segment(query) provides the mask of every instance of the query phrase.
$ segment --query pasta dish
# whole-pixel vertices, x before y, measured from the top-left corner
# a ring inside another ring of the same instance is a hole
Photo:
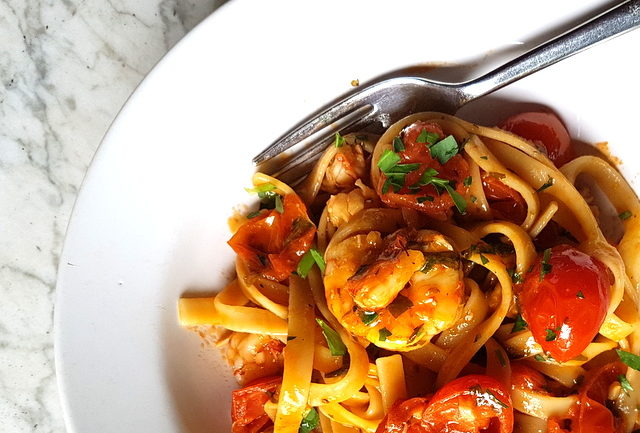
[[[215,297],[180,298],[179,311],[181,324],[213,335],[241,387],[231,394],[233,433],[360,432],[401,433],[472,432],[627,432],[637,430],[640,399],[640,336],[638,307],[640,282],[640,201],[619,172],[600,156],[577,156],[567,130],[554,114],[543,112],[520,113],[494,127],[480,126],[443,113],[429,112],[410,115],[390,126],[381,137],[366,133],[337,134],[306,178],[288,184],[258,171],[248,192],[259,197],[259,209],[237,218],[228,245],[236,252],[235,277]]]

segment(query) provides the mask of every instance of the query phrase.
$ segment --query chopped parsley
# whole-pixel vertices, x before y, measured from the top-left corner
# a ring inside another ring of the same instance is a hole
[[[337,148],[339,148],[343,146],[345,142],[345,138],[338,132],[337,131],[335,135],[334,146]]]
[[[377,165],[380,170],[384,173],[390,171],[393,167],[397,165],[400,160],[401,159],[399,155],[391,150],[387,149],[383,153],[378,161]]]
[[[359,316],[362,322],[366,325],[368,325],[376,320],[378,316],[378,313],[374,311],[359,311]]]
[[[549,342],[550,341],[554,341],[557,337],[557,336],[556,332],[552,329],[547,328],[545,331],[546,332],[545,341]]]
[[[269,192],[275,190],[276,188],[275,184],[269,183],[265,183],[258,185],[253,188],[245,188],[245,190],[249,193],[256,193],[260,196],[261,193]]]
[[[619,357],[622,362],[631,368],[640,371],[640,356],[634,354],[626,351],[620,350],[616,350]]]
[[[416,200],[419,203],[423,203],[426,201],[432,202],[434,199],[434,197],[432,196],[424,196],[420,197],[417,197]]]
[[[445,138],[430,146],[430,153],[433,158],[439,161],[443,165],[447,162],[454,156],[458,153],[459,149],[458,145],[455,139],[451,134]]]
[[[423,129],[416,139],[416,143],[429,144],[429,145],[433,144],[437,142],[439,138],[439,134],[433,132],[429,132],[425,129]]]
[[[280,213],[282,214],[284,211],[284,209],[282,201],[282,196],[278,194],[275,197],[275,210]]]
[[[576,297],[580,299],[584,299],[585,297],[582,291],[581,290],[577,292]]]
[[[489,263],[489,259],[485,257],[482,253],[479,253],[482,265],[487,265],[485,264]]]
[[[394,151],[387,149],[380,158],[377,164],[378,168],[384,173],[387,178],[383,185],[381,190],[382,194],[386,194],[391,187],[396,194],[405,184],[406,174],[421,168],[419,163],[414,163],[400,164],[401,157]],[[467,203],[463,196],[458,193],[452,186],[449,180],[436,177],[439,173],[434,168],[427,168],[422,174],[420,178],[416,184],[409,187],[410,190],[419,190],[419,187],[433,185],[437,191],[446,190],[451,197],[456,207],[462,215],[466,212]],[[428,201],[432,201],[428,199],[418,202]]]
[[[552,266],[549,262],[551,257],[551,248],[548,248],[544,250],[543,255],[543,259],[541,264],[539,281],[542,281],[546,275],[552,271]]]
[[[515,271],[515,269],[510,268],[506,270],[508,274],[511,278],[514,284],[518,284],[523,283],[523,278],[521,274],[521,273]]]
[[[488,160],[488,156],[480,156],[480,158],[484,160]]]
[[[379,330],[379,336],[378,340],[381,341],[386,341],[387,337],[388,337],[393,334],[388,330],[389,329],[383,328]]]
[[[464,179],[463,184],[465,187],[469,187],[472,183],[473,179],[472,176],[469,176]]]
[[[526,322],[523,318],[521,314],[517,314],[514,325],[511,331],[511,333],[519,332],[520,331],[525,330],[528,326]]]
[[[537,354],[534,356],[534,360],[538,361],[539,362],[544,362],[548,361],[542,356],[543,355]]]
[[[400,137],[396,136],[393,140],[393,147],[395,152],[400,152],[405,150],[405,146],[404,143]]]
[[[540,192],[545,190],[553,185],[555,181],[554,178],[550,177],[548,177],[548,180],[535,191]]]
[[[452,198],[455,205],[460,214],[466,214],[467,203],[463,196],[453,189],[450,184],[446,184],[445,187],[446,190]]]
[[[252,212],[248,214],[247,214],[246,218],[249,219],[255,218],[261,214],[261,210],[257,210],[257,211]]]
[[[318,427],[320,418],[318,413],[315,408],[311,408],[304,416],[301,422],[298,433],[310,433]]]
[[[338,333],[334,330],[321,319],[316,318],[316,321],[320,326],[331,353],[334,356],[342,356],[346,354],[346,347],[342,341]]]
[[[325,263],[323,258],[321,254],[315,249],[311,248],[302,258],[299,263],[296,272],[301,278],[306,278],[309,272],[315,263],[318,266],[322,273],[324,273],[325,267]]]
[[[628,394],[634,390],[632,386],[625,375],[618,375],[618,380],[620,384],[622,389]]]
[[[470,199],[472,203],[476,203],[477,199],[477,197],[472,195],[470,198]]]
[[[618,215],[619,218],[624,221],[625,220],[629,219],[632,215],[632,213],[628,210],[626,210]]]

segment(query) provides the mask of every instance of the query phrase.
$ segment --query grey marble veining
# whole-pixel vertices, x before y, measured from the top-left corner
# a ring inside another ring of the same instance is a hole
[[[122,105],[135,87],[165,52],[192,28],[221,4],[223,0],[0,0],[0,432],[65,432],[56,385],[53,357],[52,325],[57,264],[69,216],[82,179],[101,138]]]

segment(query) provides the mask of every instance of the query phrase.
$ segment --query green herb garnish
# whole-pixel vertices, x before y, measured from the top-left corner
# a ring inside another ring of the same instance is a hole
[[[624,221],[625,220],[626,220],[632,216],[632,213],[628,210],[626,210],[618,215],[619,218]]]
[[[393,140],[393,147],[395,152],[400,152],[405,150],[405,146],[404,143],[400,137],[395,137]]]
[[[463,184],[464,186],[468,187],[472,184],[472,180],[473,180],[472,176],[469,176],[464,179]]]
[[[255,218],[261,214],[261,210],[257,210],[257,211],[252,212],[248,214],[247,214],[246,218],[249,219]]]
[[[553,185],[555,181],[554,178],[550,177],[549,177],[547,181],[536,190],[538,192],[544,191],[545,190]]]
[[[323,258],[321,254],[315,249],[311,248],[302,258],[299,263],[296,272],[301,278],[306,278],[313,265],[316,264],[323,273],[325,269],[325,263]]]
[[[245,190],[249,193],[256,193],[258,194],[266,192],[275,190],[276,186],[274,184],[270,183],[266,183],[255,186],[254,188],[245,188]]]
[[[581,290],[577,292],[576,297],[580,299],[584,299],[585,297],[582,291]]]
[[[618,380],[620,384],[622,389],[628,394],[634,390],[632,386],[625,375],[618,375]]]
[[[401,159],[399,155],[391,150],[387,148],[383,153],[378,161],[377,165],[380,170],[384,173],[388,171],[398,163]]]
[[[416,200],[419,203],[423,203],[426,201],[432,202],[434,199],[434,197],[432,196],[424,196],[420,197],[417,197]]]
[[[510,268],[506,270],[508,274],[511,278],[513,283],[515,284],[519,284],[523,282],[523,278],[521,274],[521,273],[516,272],[515,269]]]
[[[458,153],[459,149],[458,145],[455,139],[451,134],[445,138],[430,146],[430,153],[433,158],[439,161],[443,165],[447,162],[454,156]]]
[[[378,313],[374,311],[359,311],[359,316],[362,322],[366,325],[368,325],[376,320],[378,316]]]
[[[546,275],[552,271],[552,266],[549,262],[551,257],[551,248],[548,248],[544,250],[543,255],[543,259],[541,265],[539,281],[542,281]]]
[[[284,209],[282,201],[282,196],[278,194],[275,197],[275,210],[280,213],[282,214],[284,211]]]
[[[389,329],[383,328],[379,330],[379,336],[378,340],[381,341],[386,341],[387,337],[388,337],[393,334],[388,330]]]
[[[620,350],[616,350],[617,353],[622,362],[631,368],[640,371],[640,356],[634,354],[626,351]]]
[[[545,341],[549,342],[550,341],[554,341],[557,337],[556,332],[552,329],[546,328],[548,329],[545,329],[546,332]]]
[[[301,422],[299,429],[299,433],[309,433],[318,427],[319,423],[319,415],[315,408],[311,408],[304,416]]]
[[[521,314],[517,314],[514,325],[511,331],[511,333],[519,332],[520,331],[525,330],[528,326],[526,322],[523,318]]]
[[[325,338],[331,353],[334,356],[342,356],[346,354],[346,347],[342,341],[338,333],[334,330],[321,319],[316,318],[316,321],[319,325]]]
[[[548,361],[542,356],[543,355],[537,354],[534,356],[534,360],[538,361],[539,362],[544,362]]]
[[[461,214],[466,213],[467,203],[463,196],[461,195],[450,186],[450,183],[444,186],[451,197],[456,207]]]
[[[439,134],[433,132],[429,132],[425,129],[423,129],[416,139],[416,143],[425,143],[430,145],[437,142],[439,138]]]
[[[485,257],[482,253],[479,253],[482,265],[487,265],[485,264],[489,263],[489,259]]]
[[[337,131],[335,135],[334,146],[337,148],[339,148],[343,146],[345,142],[345,138],[338,132]]]

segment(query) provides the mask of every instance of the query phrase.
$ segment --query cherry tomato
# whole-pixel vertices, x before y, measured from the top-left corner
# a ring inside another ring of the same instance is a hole
[[[555,165],[559,167],[574,158],[575,154],[568,131],[557,116],[551,113],[545,112],[525,112],[510,117],[501,123],[500,127],[532,142],[537,145],[543,145],[546,150],[548,156]]]
[[[248,220],[238,230],[228,243],[246,264],[250,270],[272,279],[279,281],[286,279],[297,266],[301,258],[311,247],[316,230],[314,225],[308,218],[305,205],[296,194],[287,194],[282,200],[283,206],[282,213],[275,209],[271,210],[264,210],[257,216]]]
[[[580,389],[578,401],[564,416],[550,418],[548,422],[548,429],[550,433],[613,433],[623,431],[620,419],[615,417],[605,404],[608,397],[608,391],[611,384],[618,379],[619,375],[624,374],[626,367],[620,362],[613,362],[589,372]]]
[[[280,385],[282,380],[282,376],[274,376],[260,379],[242,388],[232,392],[232,433],[256,433],[262,431],[271,421],[264,409],[264,404],[269,401]]]
[[[444,133],[438,124],[424,121],[419,121],[404,128],[401,135],[405,150],[398,152],[402,164],[410,164],[419,163],[420,167],[406,175],[403,187],[396,192],[390,187],[386,193],[382,193],[387,177],[382,173],[377,190],[383,202],[392,208],[409,208],[417,210],[439,220],[445,220],[451,215],[454,204],[453,200],[447,192],[439,191],[431,184],[419,187],[415,186],[427,169],[435,169],[438,173],[435,177],[455,182],[455,191],[465,196],[468,188],[463,185],[464,179],[469,176],[469,165],[460,154],[454,155],[444,165],[432,157],[427,143],[418,143],[418,138],[423,131],[437,135],[437,142],[445,137]]]
[[[470,375],[461,377],[445,385],[430,398],[415,398],[395,405],[379,425],[377,433],[405,432],[418,433],[463,433],[467,432],[504,433],[511,433],[513,428],[513,410],[509,393],[503,384],[491,377],[483,375]]]
[[[608,270],[601,262],[569,245],[557,245],[541,254],[530,272],[526,276],[518,297],[524,318],[528,324],[536,342],[557,361],[565,362],[579,355],[595,337],[604,320],[608,306],[610,281]]]
[[[491,208],[494,218],[511,221],[520,224],[526,219],[527,210],[526,204],[520,193],[505,184],[495,177],[485,172],[481,176],[484,191]]]

